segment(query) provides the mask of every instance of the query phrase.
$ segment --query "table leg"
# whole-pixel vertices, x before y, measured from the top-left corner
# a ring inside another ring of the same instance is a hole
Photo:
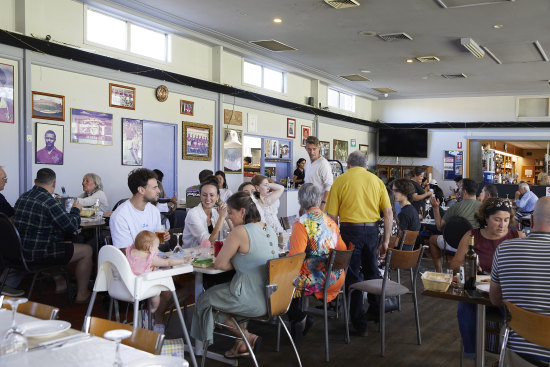
[[[483,367],[485,360],[485,321],[485,305],[481,304],[477,304],[476,311],[476,350],[475,367]]]

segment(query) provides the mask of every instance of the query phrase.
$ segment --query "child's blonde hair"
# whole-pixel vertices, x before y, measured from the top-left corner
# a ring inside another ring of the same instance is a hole
[[[147,251],[152,247],[154,243],[158,238],[155,233],[152,232],[147,230],[142,230],[136,237],[134,243],[136,249],[142,251]]]

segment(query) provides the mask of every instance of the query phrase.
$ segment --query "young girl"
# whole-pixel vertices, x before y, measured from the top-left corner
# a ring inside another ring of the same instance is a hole
[[[157,256],[160,242],[156,234],[150,231],[144,230],[137,235],[133,244],[125,251],[131,268],[135,275],[139,275],[144,273],[153,271],[157,267],[161,267],[181,265],[189,262],[190,258],[162,258]],[[160,300],[160,296],[151,297],[151,308],[150,312],[153,313],[157,310]]]

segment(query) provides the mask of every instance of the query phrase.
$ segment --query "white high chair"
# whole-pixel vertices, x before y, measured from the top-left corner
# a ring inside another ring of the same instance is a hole
[[[138,307],[140,301],[146,299],[159,295],[161,291],[169,290],[171,292],[184,334],[185,341],[189,348],[193,366],[197,367],[195,356],[176,293],[173,281],[171,276],[192,272],[194,268],[190,265],[182,265],[163,270],[158,270],[136,276],[132,271],[125,255],[116,247],[110,245],[106,245],[101,248],[98,257],[98,270],[96,279],[85,318],[84,325],[86,325],[86,321],[91,314],[97,293],[107,291],[112,298],[123,301],[134,303],[133,327],[137,329],[139,312]]]

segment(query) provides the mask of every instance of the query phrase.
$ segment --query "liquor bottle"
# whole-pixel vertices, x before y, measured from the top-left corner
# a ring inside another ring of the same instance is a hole
[[[475,290],[476,277],[477,273],[477,256],[474,250],[474,236],[472,234],[470,238],[468,251],[465,257],[464,270],[465,268],[465,284],[464,288],[467,290]]]

